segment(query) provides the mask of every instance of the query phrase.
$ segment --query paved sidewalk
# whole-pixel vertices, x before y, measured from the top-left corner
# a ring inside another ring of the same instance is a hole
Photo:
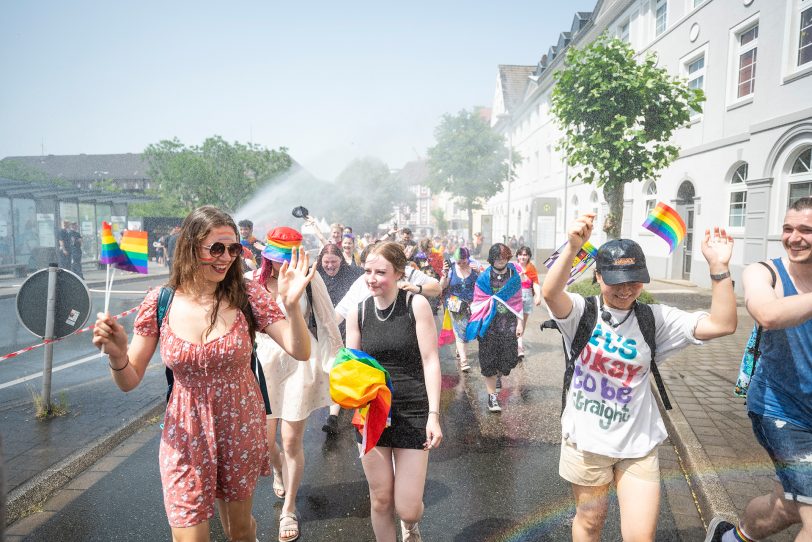
[[[673,406],[671,411],[662,410],[671,439],[675,445],[687,477],[693,489],[702,520],[707,524],[714,515],[723,515],[733,520],[752,498],[773,491],[774,470],[769,457],[754,437],[744,401],[733,394],[743,351],[754,324],[739,297],[738,326],[735,334],[708,342],[700,347],[688,348],[662,364],[660,370]],[[672,283],[653,281],[649,289],[659,301],[685,309],[708,309],[710,305],[710,290]],[[797,526],[767,539],[774,541],[792,541],[799,530]],[[685,290],[677,294],[671,290]]]
[[[135,390],[125,395],[111,382],[107,369],[100,365],[97,377],[65,391],[69,412],[64,416],[42,421],[35,418],[32,401],[13,401],[0,405],[0,431],[6,478],[7,504],[7,521],[10,523],[22,517],[51,494],[107,453],[151,419],[163,411],[163,398],[165,384],[160,357],[156,354],[151,362],[142,384]],[[168,268],[149,262],[149,275],[117,272],[113,289],[143,288],[138,282],[168,276]],[[2,276],[0,280],[0,298],[14,297],[25,279]],[[106,270],[92,270],[84,273],[85,282],[91,289],[104,289]],[[131,326],[135,315],[129,315],[124,321]],[[59,390],[54,390],[54,402],[59,400]],[[32,345],[37,339],[31,336]]]

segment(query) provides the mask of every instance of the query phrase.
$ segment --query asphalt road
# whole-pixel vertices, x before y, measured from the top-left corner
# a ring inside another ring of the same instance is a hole
[[[491,541],[568,540],[573,512],[569,487],[557,474],[560,430],[557,414],[560,395],[556,385],[545,385],[537,376],[548,371],[542,361],[529,361],[506,379],[502,397],[505,410],[501,415],[486,412],[481,378],[476,369],[467,376],[458,377],[451,359],[443,358],[443,410],[444,446],[432,452],[425,494],[426,512],[420,527],[426,540],[471,541]],[[140,541],[168,540],[170,536],[163,508],[157,458],[159,431],[157,423],[141,432],[122,445],[123,452],[114,450],[110,456],[123,456],[120,464],[82,491],[76,491],[64,506],[45,505],[49,515],[25,540]],[[357,541],[374,540],[370,525],[368,492],[347,416],[343,416],[341,435],[328,440],[320,428],[326,413],[318,410],[311,416],[305,436],[306,468],[298,503],[303,540]],[[259,526],[258,540],[276,540],[278,515],[281,502],[272,495],[270,479],[264,477],[257,488],[254,510]],[[656,540],[679,540],[668,501],[663,499]],[[603,540],[620,540],[617,504],[613,501]],[[213,540],[225,540],[218,522],[212,521]],[[538,355],[553,347],[530,343]],[[662,483],[686,483],[672,478]],[[560,382],[557,372],[548,379]]]
[[[75,388],[97,378],[109,376],[103,361],[98,359],[98,352],[90,343],[90,331],[70,336],[54,344],[52,383],[53,397],[57,397],[60,392],[70,393]],[[0,362],[0,408],[31,399],[31,389],[41,390],[44,348],[38,348],[13,358]],[[17,319],[16,298],[0,299],[0,356],[41,342],[40,338],[31,334]],[[111,298],[109,310],[111,314],[119,314],[138,305],[143,298],[147,288],[166,281],[164,277],[113,284],[116,292]],[[91,291],[92,309],[87,325],[92,323],[97,312],[103,309],[104,293]],[[130,330],[135,314],[123,318],[126,327]]]

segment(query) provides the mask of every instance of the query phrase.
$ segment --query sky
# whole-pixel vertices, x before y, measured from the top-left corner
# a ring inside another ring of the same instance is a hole
[[[354,157],[377,156],[395,170],[420,157],[434,144],[433,132],[443,114],[492,104],[498,64],[536,64],[562,31],[569,30],[575,11],[592,11],[597,0],[469,0],[389,2],[373,1],[320,2],[100,1],[27,0],[3,3],[0,38],[0,157],[20,155],[138,153],[151,143],[176,138],[188,145],[200,144],[209,136],[220,135],[228,141],[252,142],[270,148],[287,147],[292,157],[320,179],[333,180]]]

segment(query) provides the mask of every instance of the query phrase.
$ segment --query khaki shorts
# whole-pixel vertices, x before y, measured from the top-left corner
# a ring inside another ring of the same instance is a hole
[[[609,484],[614,480],[616,471],[622,471],[642,480],[659,483],[660,477],[657,447],[644,457],[638,458],[615,458],[584,451],[579,451],[573,443],[563,440],[561,450],[559,468],[560,476],[571,483],[584,486],[600,486]]]

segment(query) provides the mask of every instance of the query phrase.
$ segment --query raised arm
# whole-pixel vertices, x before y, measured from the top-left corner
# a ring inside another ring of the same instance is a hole
[[[721,280],[712,280],[712,297],[709,317],[700,319],[694,332],[696,338],[702,340],[712,339],[734,333],[737,326],[737,312],[735,295],[731,278],[729,276]],[[729,262],[732,254],[733,244],[733,239],[724,229],[717,226],[712,231],[707,228],[702,243],[702,253],[708,263],[711,276],[729,273]]]
[[[569,278],[573,260],[585,242],[590,238],[595,217],[595,213],[587,213],[582,215],[571,224],[568,229],[568,241],[547,275],[541,290],[544,299],[552,315],[560,319],[566,318],[572,310],[572,302],[565,292],[566,284]]]
[[[278,294],[284,304],[288,319],[279,320],[267,326],[264,331],[273,339],[290,355],[296,359],[302,361],[308,360],[310,356],[310,342],[308,329],[299,305],[299,300],[307,285],[312,279],[316,271],[315,266],[308,267],[309,260],[305,249],[301,246],[298,251],[294,251],[290,263],[286,262],[280,267],[277,285]]]
[[[743,278],[746,308],[759,325],[766,329],[781,329],[796,326],[812,318],[812,292],[786,297],[779,297],[771,284],[771,274],[762,264],[756,263],[747,267],[743,274]],[[777,284],[780,285],[780,278],[777,278]]]

